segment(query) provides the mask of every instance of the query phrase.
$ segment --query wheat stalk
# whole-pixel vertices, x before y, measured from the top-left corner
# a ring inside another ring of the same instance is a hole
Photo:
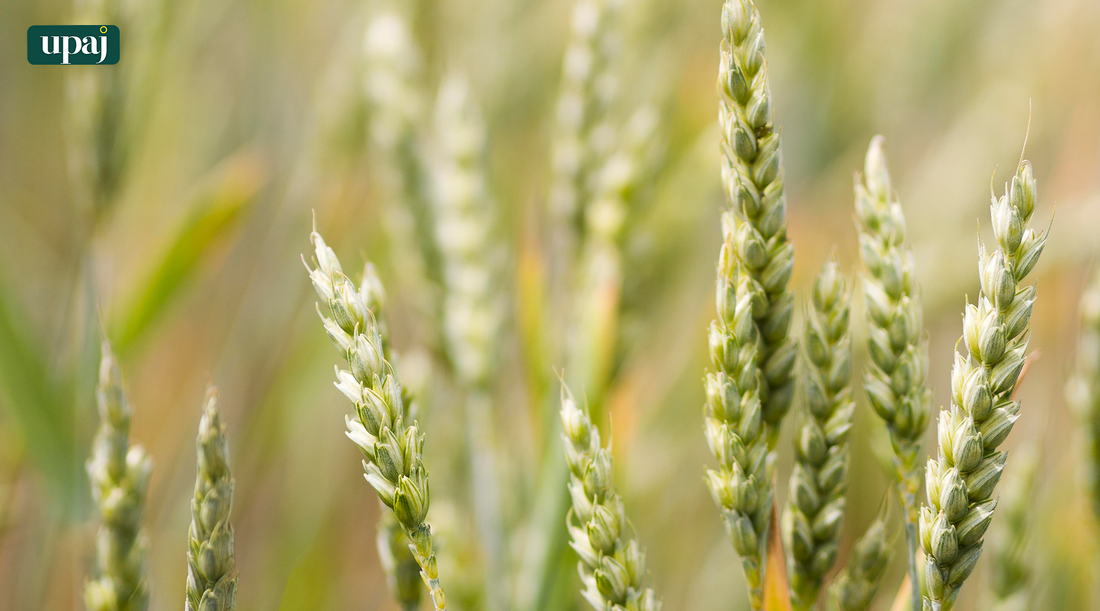
[[[386,357],[380,329],[373,312],[376,296],[366,281],[363,290],[358,290],[342,271],[338,259],[315,230],[310,236],[315,248],[315,268],[306,267],[318,295],[328,305],[330,316],[320,314],[324,328],[348,363],[349,370],[337,370],[337,387],[355,405],[355,416],[346,416],[347,436],[363,451],[365,478],[378,493],[382,502],[394,512],[410,542],[409,548],[421,569],[422,578],[429,589],[436,610],[445,609],[445,595],[440,585],[430,526],[425,521],[430,503],[427,471],[422,461],[423,437],[416,424],[406,425],[405,396],[391,364]]]
[[[891,545],[886,527],[887,505],[854,546],[847,565],[829,588],[828,599],[828,608],[832,611],[865,611],[869,609],[888,566]]]
[[[1070,403],[1083,423],[1088,451],[1087,460],[1083,461],[1090,490],[1094,513],[1100,518],[1100,266],[1097,266],[1094,277],[1081,299],[1081,328],[1079,336],[1075,371],[1067,385],[1066,394]]]
[[[582,596],[598,611],[628,610],[633,611],[660,611],[662,605],[652,588],[646,586],[645,556],[636,539],[630,536],[623,503],[613,486],[611,449],[601,447],[599,433],[584,410],[579,408],[563,380],[561,399],[561,415],[564,432],[562,436],[570,472],[569,490],[573,504],[567,520],[572,546],[580,559],[578,566],[583,584]]]
[[[787,219],[785,198],[783,193],[784,177],[780,152],[780,133],[774,124],[771,95],[768,83],[764,36],[759,12],[750,0],[726,0],[722,10],[723,39],[718,80],[719,112],[723,156],[722,179],[728,201],[733,211],[735,254],[755,283],[762,287],[768,305],[755,311],[762,349],[758,356],[763,375],[760,387],[762,410],[769,446],[775,447],[781,422],[791,406],[794,390],[793,370],[798,350],[789,333],[794,300],[788,288],[793,265],[793,247],[786,235]]]
[[[1004,517],[999,523],[999,527],[992,538],[993,543],[991,551],[992,571],[991,604],[989,608],[995,611],[1026,611],[1031,608],[1031,592],[1029,587],[1031,578],[1031,550],[1029,546],[1030,517],[1029,512],[1033,506],[1033,491],[1038,468],[1038,457],[1031,447],[1016,453],[1014,470],[1006,489],[999,502],[1000,512]]]
[[[100,422],[87,466],[94,501],[102,521],[96,538],[95,577],[86,582],[84,588],[85,603],[90,611],[143,611],[148,608],[149,592],[145,568],[147,541],[141,526],[152,462],[141,446],[130,446],[129,439],[132,410],[123,391],[119,367],[108,342],[102,342],[97,400]]]
[[[188,535],[188,575],[186,587],[185,611],[231,611],[235,608],[238,579],[235,567],[233,540],[233,528],[229,521],[235,483],[230,472],[228,443],[223,422],[216,406],[217,388],[211,387],[207,391],[197,439],[197,473],[194,497],[191,504],[192,519]]]
[[[968,355],[956,353],[952,374],[952,405],[941,411],[938,425],[939,459],[928,461],[926,477],[928,504],[920,509],[920,538],[926,557],[926,610],[949,611],[953,606],[961,586],[974,568],[982,551],[983,536],[991,520],[997,501],[991,498],[1008,454],[997,450],[1018,417],[1020,403],[1010,397],[1025,360],[1035,288],[1018,286],[1039,260],[1047,235],[1027,227],[1037,201],[1037,187],[1030,163],[1023,160],[1001,199],[993,198],[991,209],[996,247],[989,253],[979,239],[979,274],[982,288],[977,304],[966,304],[962,342]]]
[[[761,375],[757,362],[759,336],[753,317],[754,310],[766,308],[765,298],[735,255],[732,214],[723,213],[724,242],[719,257],[716,297],[718,318],[709,327],[710,355],[715,371],[706,375],[705,434],[709,447],[719,464],[718,469],[707,469],[706,482],[719,508],[735,549],[741,557],[753,609],[761,610],[763,603],[764,561],[773,501],[774,453],[769,451],[765,434],[759,390]]]
[[[917,583],[918,573],[916,554],[918,514],[917,494],[920,487],[921,465],[919,458],[922,438],[930,420],[932,393],[925,385],[928,366],[927,343],[922,326],[922,312],[911,250],[905,244],[905,220],[887,169],[882,135],[872,139],[866,155],[863,175],[855,184],[855,206],[861,258],[866,272],[862,277],[870,359],[872,364],[865,376],[864,385],[871,405],[886,425],[894,455],[894,474],[897,479],[906,527],[907,559],[911,583]],[[920,593],[914,588],[912,592],[913,609],[919,607]]]
[[[846,477],[848,461],[848,438],[854,411],[851,384],[851,340],[849,330],[849,293],[834,254],[825,264],[815,280],[812,295],[812,308],[808,309],[805,326],[805,379],[806,410],[794,439],[795,465],[789,481],[789,497],[782,524],[784,537],[788,550],[788,572],[793,607],[797,610],[808,610],[814,607],[825,576],[835,562],[845,506]]]

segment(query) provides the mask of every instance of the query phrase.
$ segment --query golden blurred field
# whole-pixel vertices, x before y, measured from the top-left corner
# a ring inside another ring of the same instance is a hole
[[[359,453],[343,436],[346,401],[330,384],[336,355],[316,320],[315,296],[302,265],[313,220],[349,269],[375,260],[391,300],[390,319],[405,376],[421,381],[426,458],[433,485],[430,519],[446,542],[439,566],[455,608],[481,608],[461,400],[439,350],[439,324],[404,259],[410,256],[368,139],[362,79],[363,30],[384,1],[122,0],[122,61],[116,66],[31,66],[23,58],[24,31],[31,25],[73,23],[78,10],[67,1],[8,0],[0,4],[0,610],[77,610],[91,558],[95,518],[82,466],[95,428],[94,388],[101,331],[117,344],[134,412],[132,436],[156,461],[146,513],[153,609],[180,608],[186,576],[186,541],[195,465],[194,437],[205,386],[216,383],[229,431],[236,488],[233,516],[242,610],[395,609],[375,551],[376,495],[362,479]],[[1040,353],[1021,390],[1024,411],[1006,447],[1035,447],[1041,458],[1031,513],[1036,609],[1100,609],[1099,530],[1083,482],[1081,427],[1062,396],[1077,337],[1077,302],[1100,252],[1100,8],[1095,0],[758,1],[767,34],[769,73],[783,145],[797,299],[834,248],[846,273],[859,269],[851,184],[871,137],[882,133],[915,252],[928,332],[935,406],[947,404],[951,364],[965,298],[978,295],[976,228],[989,237],[988,194],[1011,176],[1025,139],[1041,190],[1036,225],[1054,219],[1047,249],[1033,277],[1039,285],[1030,347]],[[701,478],[711,460],[701,431],[704,374],[721,210],[716,88],[719,0],[626,0],[623,13],[617,117],[649,102],[658,108],[663,151],[625,247],[623,313],[601,427],[614,438],[617,481],[666,609],[748,609],[740,567]],[[492,389],[492,450],[498,459],[507,562],[500,579],[509,594],[528,586],[517,572],[545,499],[538,494],[544,456],[557,451],[557,371],[566,366],[548,277],[556,264],[546,228],[554,109],[572,5],[570,0],[411,0],[397,4],[410,20],[423,55],[423,94],[430,99],[445,73],[466,73],[488,127],[488,172],[508,251],[508,302]],[[126,161],[104,202],[91,195],[81,172],[91,154],[81,131],[79,81],[114,70],[127,103],[111,151]],[[841,559],[875,514],[888,487],[889,447],[884,430],[859,390]],[[573,552],[566,547],[539,609],[580,609]],[[985,557],[964,588],[958,610],[982,609],[989,579]],[[888,609],[903,573],[901,536],[876,609]],[[859,294],[852,301],[856,373],[866,359]],[[780,504],[791,460],[788,418],[780,446]],[[935,453],[935,432],[928,431],[924,450]]]

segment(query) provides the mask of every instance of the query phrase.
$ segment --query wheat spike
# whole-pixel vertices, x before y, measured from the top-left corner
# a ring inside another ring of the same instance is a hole
[[[108,342],[102,342],[97,401],[100,423],[86,467],[91,483],[93,499],[100,515],[101,523],[96,537],[95,576],[86,582],[84,588],[85,603],[90,611],[145,611],[149,603],[149,589],[146,573],[146,557],[147,541],[141,526],[152,463],[141,446],[130,446],[129,439],[132,410],[122,388],[121,372]]]
[[[976,304],[966,304],[961,342],[968,354],[956,353],[952,374],[951,407],[940,411],[938,427],[939,459],[929,461],[926,468],[927,504],[921,508],[919,537],[926,556],[926,583],[925,610],[950,611],[965,580],[969,576],[981,555],[984,535],[998,501],[991,498],[1008,456],[997,448],[1006,439],[1019,414],[1020,403],[1010,397],[1025,360],[1035,288],[1019,286],[1034,266],[1043,250],[1046,234],[1027,227],[1037,201],[1037,187],[1030,163],[1022,160],[1004,195],[992,200],[991,211],[996,248],[989,252],[979,240],[979,274],[982,289]]]
[[[207,392],[196,442],[198,464],[194,498],[191,504],[192,519],[188,535],[188,575],[186,587],[185,611],[231,611],[235,610],[238,579],[235,566],[233,528],[229,521],[235,483],[230,472],[228,443],[223,422],[216,405],[218,393],[212,386]]]
[[[636,539],[630,536],[623,502],[613,486],[611,449],[601,447],[599,432],[593,425],[587,413],[579,407],[563,381],[561,401],[561,414],[566,458],[570,469],[569,491],[572,499],[572,507],[568,519],[570,543],[580,559],[578,566],[583,585],[582,596],[598,611],[626,610],[635,611],[660,611],[662,605],[652,588],[646,586],[645,556]]]
[[[917,500],[922,470],[920,456],[921,442],[930,421],[932,394],[925,384],[928,366],[927,341],[923,329],[919,289],[916,284],[912,252],[905,244],[905,220],[887,169],[882,135],[872,139],[866,155],[863,176],[855,182],[855,206],[861,258],[866,272],[862,277],[870,359],[872,364],[865,376],[864,384],[870,404],[886,425],[894,455],[893,466],[906,524],[907,558],[911,583],[917,583],[918,573],[916,554],[919,507]],[[912,591],[914,608],[919,605],[919,591]]]
[[[788,551],[788,572],[793,607],[798,610],[808,610],[814,607],[825,576],[835,562],[844,513],[848,456],[848,438],[854,410],[851,385],[851,340],[849,330],[849,292],[834,255],[825,264],[815,281],[805,326],[805,383],[806,409],[794,439],[795,465],[790,479],[787,509],[783,516],[783,532]]]
[[[315,268],[306,267],[318,295],[328,306],[329,316],[319,313],[326,332],[343,355],[349,368],[344,370],[337,369],[337,387],[355,406],[355,415],[346,417],[347,435],[362,451],[366,479],[377,492],[382,502],[393,511],[410,543],[409,548],[421,569],[421,574],[437,610],[446,609],[445,596],[440,584],[430,527],[425,521],[430,503],[427,468],[422,463],[423,437],[415,423],[407,424],[406,397],[385,352],[380,327],[375,315],[377,293],[368,279],[359,290],[344,274],[334,253],[315,231],[311,236],[315,248]]]

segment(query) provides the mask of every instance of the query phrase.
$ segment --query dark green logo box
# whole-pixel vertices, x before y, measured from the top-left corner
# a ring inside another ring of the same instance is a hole
[[[29,63],[35,65],[112,65],[118,63],[120,56],[120,34],[118,26],[108,25],[39,25],[29,27],[27,33],[27,55]]]

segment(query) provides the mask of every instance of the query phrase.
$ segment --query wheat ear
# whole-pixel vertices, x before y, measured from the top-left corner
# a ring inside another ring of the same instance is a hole
[[[894,455],[893,465],[905,521],[908,569],[911,583],[919,582],[916,554],[919,506],[917,500],[922,469],[920,457],[921,442],[930,421],[932,394],[925,384],[928,366],[927,343],[923,330],[921,305],[911,250],[905,244],[905,221],[900,204],[892,188],[883,148],[884,137],[876,136],[871,142],[865,158],[864,175],[855,184],[855,206],[861,258],[866,272],[862,277],[869,350],[872,365],[865,376],[864,385],[871,405],[886,425]],[[912,592],[914,609],[919,607],[920,593],[915,587]]]
[[[1067,385],[1067,398],[1084,425],[1088,456],[1084,462],[1094,513],[1100,518],[1100,265],[1098,265],[1094,277],[1081,299],[1081,326],[1075,371]]]
[[[561,398],[561,415],[564,432],[562,436],[570,472],[569,492],[573,503],[567,521],[571,540],[570,544],[579,556],[578,568],[583,584],[582,596],[598,611],[609,611],[619,609],[634,611],[660,611],[662,605],[652,588],[646,586],[645,555],[635,538],[631,537],[622,500],[614,488],[612,478],[612,458],[610,448],[601,447],[599,433],[584,410],[577,405],[570,391],[563,382]]]
[[[1014,469],[999,504],[1003,517],[992,539],[991,559],[992,563],[991,611],[1026,611],[1031,608],[1032,550],[1029,545],[1030,524],[1029,513],[1034,506],[1032,493],[1038,469],[1038,457],[1033,448],[1016,452],[1014,460]]]
[[[377,491],[382,502],[394,512],[410,542],[409,548],[421,569],[421,576],[430,591],[436,610],[445,609],[445,595],[440,585],[430,526],[425,521],[430,502],[427,470],[422,461],[423,437],[415,423],[407,426],[405,397],[390,361],[386,358],[380,328],[372,308],[375,304],[369,281],[364,283],[365,290],[358,290],[342,271],[338,259],[318,233],[313,232],[311,238],[315,246],[316,267],[308,271],[319,296],[328,306],[330,316],[320,315],[325,330],[348,362],[349,370],[337,370],[337,387],[355,405],[355,416],[346,416],[347,436],[362,450],[366,481]]]
[[[615,94],[617,83],[608,66],[619,45],[614,28],[622,0],[578,0],[572,12],[571,38],[564,56],[559,97],[557,103],[557,130],[552,146],[552,180],[550,202],[552,212],[576,234],[583,233],[587,205],[592,196],[593,179],[610,152],[613,136],[607,115]]]
[[[854,546],[847,565],[829,588],[827,608],[831,611],[865,611],[869,609],[884,576],[889,562],[889,553],[891,546],[886,525],[887,510],[884,505],[884,509]]]
[[[788,548],[788,572],[793,607],[797,610],[808,610],[814,607],[826,573],[831,569],[837,556],[840,531],[844,515],[849,433],[854,409],[851,385],[851,340],[849,330],[849,292],[834,255],[824,265],[813,286],[812,306],[807,313],[804,338],[805,348],[804,384],[807,408],[794,439],[795,465],[790,479],[787,509],[783,516],[783,535]]]
[[[149,607],[149,590],[145,568],[147,541],[141,526],[152,462],[141,446],[130,446],[129,439],[132,410],[123,391],[120,369],[108,342],[102,342],[97,400],[100,425],[93,442],[91,458],[86,462],[93,498],[102,520],[96,538],[95,577],[86,582],[84,588],[85,603],[90,611],[143,611]]]
[[[382,176],[388,184],[389,194],[402,205],[387,209],[393,216],[387,220],[399,235],[397,241],[415,242],[417,250],[401,257],[413,267],[412,272],[425,277],[437,286],[442,280],[442,260],[435,238],[435,220],[431,204],[430,181],[418,128],[424,119],[424,96],[421,90],[422,66],[421,56],[406,18],[397,8],[386,8],[370,20],[364,39],[364,92],[369,113],[369,138],[384,159]]]
[[[238,578],[235,566],[233,528],[229,521],[235,484],[229,468],[229,450],[224,425],[216,405],[218,392],[212,387],[207,391],[197,439],[197,473],[194,497],[191,504],[192,519],[188,535],[188,575],[186,587],[185,611],[231,611],[235,609]]]
[[[721,147],[723,152],[722,181],[733,213],[735,254],[755,283],[762,287],[767,306],[754,312],[762,349],[758,356],[763,376],[760,387],[762,410],[769,446],[775,447],[781,422],[791,406],[795,387],[793,373],[798,348],[790,337],[793,297],[788,288],[793,266],[793,247],[786,235],[787,221],[783,171],[780,152],[780,133],[774,124],[772,102],[768,83],[764,36],[759,12],[750,0],[726,0],[722,10],[723,35],[718,82]]]
[[[983,536],[991,520],[997,501],[991,498],[1008,455],[996,449],[1006,439],[1019,413],[1020,403],[1010,397],[1024,363],[1029,336],[1029,325],[1036,288],[1019,286],[1037,262],[1047,236],[1027,226],[1037,202],[1037,187],[1030,163],[1022,160],[1004,195],[992,201],[991,210],[996,247],[989,253],[979,239],[979,274],[982,288],[977,304],[966,304],[962,342],[967,351],[966,357],[956,351],[952,375],[952,402],[950,408],[941,410],[938,424],[939,460],[929,460],[926,473],[928,505],[921,507],[920,538],[926,557],[927,594],[923,602],[926,610],[947,611],[952,608],[962,584],[972,571],[982,551]]]
[[[443,261],[444,299],[443,324],[448,361],[463,392],[473,507],[481,547],[486,559],[486,607],[491,611],[505,607],[501,576],[504,570],[505,555],[496,460],[491,393],[499,340],[506,304],[501,288],[503,265],[506,253],[500,240],[496,210],[485,175],[486,131],[467,82],[457,75],[451,75],[440,85],[435,112],[435,129],[439,144],[439,161],[435,174],[437,181],[437,237]]]
[[[735,255],[732,214],[726,211],[723,216],[724,241],[719,257],[716,297],[718,318],[709,327],[710,358],[716,371],[706,374],[705,434],[709,448],[718,462],[718,469],[708,469],[705,479],[719,509],[735,549],[741,557],[753,610],[763,606],[764,563],[773,499],[774,454],[770,451],[765,437],[759,389],[761,376],[757,357],[759,338],[753,315],[755,310],[767,308],[765,298]]]

